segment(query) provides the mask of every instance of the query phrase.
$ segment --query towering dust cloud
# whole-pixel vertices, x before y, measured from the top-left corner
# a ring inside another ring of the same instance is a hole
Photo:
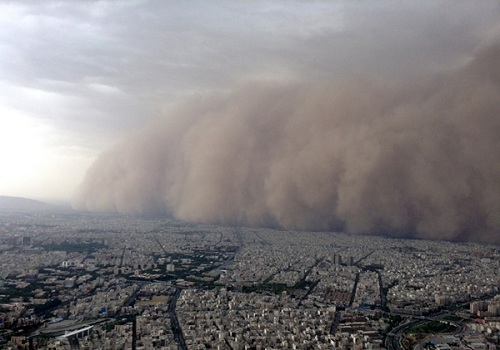
[[[323,230],[342,229],[352,233],[386,234],[394,236],[491,242],[500,243],[500,45],[482,50],[465,66],[425,82],[403,84],[370,78],[357,77],[335,82],[284,85],[264,83],[247,84],[225,95],[189,101],[175,113],[137,133],[101,156],[89,170],[74,203],[76,208],[94,211],[165,214],[191,221],[211,223],[268,226],[305,230]]]

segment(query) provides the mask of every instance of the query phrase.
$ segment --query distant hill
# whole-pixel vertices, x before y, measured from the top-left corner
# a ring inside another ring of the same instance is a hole
[[[25,198],[17,197],[4,196],[0,196],[0,211],[7,212],[29,212],[52,211],[56,211],[61,208],[58,206],[35,200]]]

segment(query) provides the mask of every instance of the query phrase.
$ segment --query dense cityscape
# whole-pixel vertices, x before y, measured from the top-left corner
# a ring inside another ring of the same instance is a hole
[[[91,214],[69,212],[28,214],[11,212],[0,215],[0,347],[6,349],[494,349],[500,348],[500,248],[492,245],[396,239],[325,232],[298,232],[278,230],[193,224],[165,219]]]

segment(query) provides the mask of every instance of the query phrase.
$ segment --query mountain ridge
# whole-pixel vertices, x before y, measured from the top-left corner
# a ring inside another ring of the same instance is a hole
[[[0,195],[0,211],[9,212],[15,212],[17,211],[26,212],[55,211],[61,209],[61,207],[37,200],[22,197],[6,196]]]

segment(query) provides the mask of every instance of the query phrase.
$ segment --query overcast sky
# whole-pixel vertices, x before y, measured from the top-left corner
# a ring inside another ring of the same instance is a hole
[[[239,83],[251,80],[310,81],[334,80],[354,73],[405,80],[458,66],[470,60],[475,50],[498,36],[500,7],[499,1],[420,1],[416,2],[376,1],[256,1],[80,1],[3,1],[0,5],[0,194],[50,200],[69,200],[86,170],[100,153],[130,133],[145,126],[152,119],[167,118],[172,107],[193,95],[203,96],[216,90],[229,90]]]

